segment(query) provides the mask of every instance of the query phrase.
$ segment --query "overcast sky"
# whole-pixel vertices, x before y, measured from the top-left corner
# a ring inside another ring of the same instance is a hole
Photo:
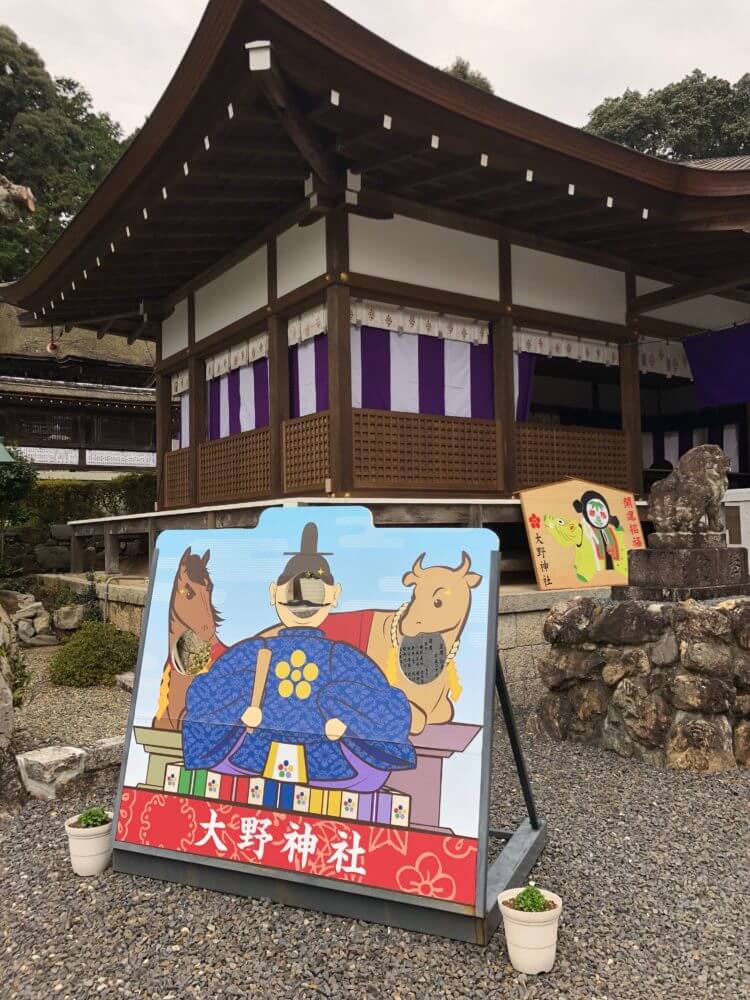
[[[645,91],[680,78],[696,67],[734,81],[750,69],[750,0],[495,0],[337,0],[335,6],[396,44],[431,64],[446,65],[460,54],[489,77],[498,95],[571,124],[584,125],[589,111],[605,96],[617,96],[628,86]],[[52,74],[75,77],[92,93],[97,109],[109,111],[127,133],[141,123],[161,95],[186,47],[205,6],[205,0],[75,0],[64,4],[57,0],[0,0],[0,21],[9,24],[23,40],[38,50]]]

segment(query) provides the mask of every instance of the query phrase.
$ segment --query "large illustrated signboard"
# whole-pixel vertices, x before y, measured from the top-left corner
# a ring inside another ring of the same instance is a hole
[[[572,478],[519,492],[530,550],[538,587],[543,590],[626,585],[628,581],[628,551],[644,547],[644,540],[633,494],[599,484]]]
[[[334,889],[484,916],[490,747],[497,605],[497,537],[486,529],[375,528],[366,508],[332,506],[268,509],[254,529],[163,532],[158,538],[117,809],[115,867],[139,871],[131,853]]]

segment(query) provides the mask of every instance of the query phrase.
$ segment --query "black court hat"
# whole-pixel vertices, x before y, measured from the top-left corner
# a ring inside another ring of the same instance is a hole
[[[291,556],[282,572],[277,579],[277,584],[281,585],[296,577],[305,576],[316,578],[331,586],[334,582],[330,567],[325,557],[334,554],[330,552],[319,552],[317,548],[318,542],[318,528],[314,522],[308,522],[303,529],[300,550],[296,552],[284,552],[285,555]]]

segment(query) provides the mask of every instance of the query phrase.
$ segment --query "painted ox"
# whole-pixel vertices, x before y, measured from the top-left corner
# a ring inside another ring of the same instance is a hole
[[[453,718],[454,706],[462,690],[455,663],[460,637],[469,615],[473,590],[481,583],[482,576],[470,570],[470,557],[463,551],[460,564],[455,568],[439,565],[428,567],[422,565],[425,553],[421,554],[403,578],[404,586],[413,587],[411,599],[394,612],[375,612],[367,648],[368,655],[380,666],[390,683],[404,692],[410,702],[412,713],[411,733],[420,733],[427,724],[448,722]]]

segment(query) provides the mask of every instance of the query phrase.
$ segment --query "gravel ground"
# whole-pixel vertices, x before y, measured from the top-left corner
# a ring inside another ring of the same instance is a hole
[[[748,848],[750,841],[750,771],[708,778],[657,771],[594,748],[548,742],[529,738],[528,757],[540,807],[551,825],[551,840],[534,874],[539,883],[562,893],[564,905],[557,965],[551,974],[526,980],[509,967],[501,930],[486,949],[388,928],[112,873],[85,881],[70,873],[62,821],[85,805],[83,799],[33,804],[0,827],[0,951],[4,996],[11,998],[124,996],[149,998],[246,997],[317,1000],[321,997],[383,998],[389,1000],[448,998],[608,998],[612,1000],[700,1000],[750,995],[750,953],[747,948]],[[522,798],[501,732],[495,757],[493,823],[506,824],[523,816]]]
[[[17,752],[53,745],[83,746],[100,738],[123,734],[127,723],[130,695],[117,687],[97,687],[87,688],[59,687],[51,684],[49,677],[50,661],[59,647],[40,647],[26,650],[24,654],[28,673],[28,681],[24,691],[23,701],[16,713],[16,730],[14,734],[14,745]]]

